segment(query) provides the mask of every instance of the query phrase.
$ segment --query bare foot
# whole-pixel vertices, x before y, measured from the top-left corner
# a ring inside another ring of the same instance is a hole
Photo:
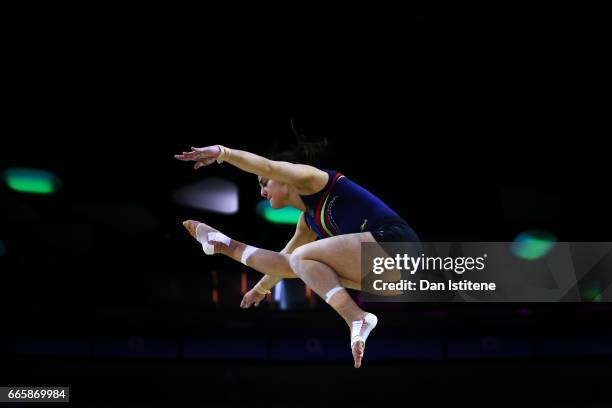
[[[354,342],[352,346],[352,351],[354,359],[354,367],[356,368],[360,368],[364,352],[364,347],[365,349],[364,342],[361,340],[357,340],[359,341]]]
[[[196,233],[198,224],[200,224],[200,222],[193,220],[187,220],[182,223],[182,224],[187,230],[191,236],[195,239],[197,239]]]

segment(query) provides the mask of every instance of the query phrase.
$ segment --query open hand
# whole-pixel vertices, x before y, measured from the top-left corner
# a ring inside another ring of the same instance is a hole
[[[244,296],[241,302],[240,307],[243,308],[248,308],[252,305],[258,306],[260,302],[264,299],[266,295],[258,292],[254,289],[250,289]]]
[[[182,154],[178,154],[174,155],[175,158],[182,161],[195,161],[194,169],[198,169],[201,167],[206,166],[211,164],[217,160],[221,153],[221,148],[217,145],[213,145],[215,146],[211,146],[200,148],[191,147],[191,151],[187,152],[182,152]]]

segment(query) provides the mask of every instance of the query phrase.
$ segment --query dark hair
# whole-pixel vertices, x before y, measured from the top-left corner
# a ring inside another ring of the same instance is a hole
[[[329,143],[325,137],[317,139],[307,139],[304,134],[297,132],[291,119],[291,128],[294,136],[289,143],[277,143],[267,157],[273,160],[284,161],[295,163],[304,164],[317,165],[327,155]],[[288,147],[283,149],[283,145]]]

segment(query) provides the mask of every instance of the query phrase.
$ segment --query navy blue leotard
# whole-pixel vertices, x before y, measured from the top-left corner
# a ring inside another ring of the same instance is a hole
[[[328,180],[325,187],[319,192],[309,195],[302,195],[301,198],[306,207],[305,220],[310,229],[316,233],[319,238],[362,232],[371,232],[377,241],[381,242],[396,241],[418,241],[418,237],[408,225],[407,222],[375,195],[338,172],[333,170],[324,170],[328,175]]]

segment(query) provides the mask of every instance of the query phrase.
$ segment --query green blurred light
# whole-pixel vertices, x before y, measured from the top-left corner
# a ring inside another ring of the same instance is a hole
[[[19,192],[38,194],[49,194],[53,193],[59,189],[61,185],[61,182],[58,177],[49,172],[44,170],[13,167],[5,170],[3,173],[4,179],[7,185],[12,189]]]
[[[519,258],[526,260],[536,260],[546,255],[553,247],[556,241],[556,238],[553,234],[546,231],[528,231],[518,235],[515,239],[512,245],[512,253]]]
[[[280,209],[273,209],[268,201],[269,200],[263,200],[258,203],[257,208],[257,213],[263,218],[268,221],[272,223],[283,224],[291,224],[295,225],[298,221],[301,214],[299,210],[289,206],[284,207]]]

